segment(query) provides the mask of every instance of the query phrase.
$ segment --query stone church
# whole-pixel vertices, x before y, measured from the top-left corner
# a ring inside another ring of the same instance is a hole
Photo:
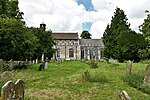
[[[55,59],[59,58],[58,57],[65,60],[73,60],[88,59],[88,60],[94,57],[96,59],[101,59],[102,57],[102,50],[104,46],[102,40],[100,39],[79,39],[78,33],[53,33],[53,36],[56,41],[56,45],[54,47],[57,51],[55,55],[54,56]]]
[[[70,33],[63,32],[59,33],[53,33],[52,35],[56,42],[56,46],[55,44],[54,49],[56,49],[57,50],[55,54],[53,55],[53,59],[55,59],[59,58],[65,60],[76,60],[85,59],[90,60],[91,58],[100,59],[102,58],[102,50],[104,47],[102,40],[103,39],[79,39],[78,33],[77,32],[75,33]],[[40,27],[45,29],[46,24],[40,24]]]

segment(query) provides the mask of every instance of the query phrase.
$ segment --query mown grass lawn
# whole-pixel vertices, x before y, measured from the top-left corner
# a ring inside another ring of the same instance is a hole
[[[60,64],[51,61],[48,68],[43,71],[38,71],[39,64],[33,65],[31,65],[28,69],[24,70],[13,71],[16,80],[17,79],[21,79],[25,81],[25,100],[119,100],[118,96],[120,91],[123,90],[127,91],[132,100],[150,100],[150,95],[142,92],[134,88],[129,86],[122,80],[122,76],[125,75],[125,68],[126,64],[124,63],[119,63],[115,64],[104,62],[98,62],[98,68],[94,69],[91,69],[89,65],[84,62],[78,61],[65,61]],[[110,81],[104,83],[96,82],[83,81],[82,77],[83,73],[87,70],[93,72],[105,74],[107,78]],[[132,67],[132,71],[138,71],[136,70],[145,71],[147,64],[135,63],[134,63]]]

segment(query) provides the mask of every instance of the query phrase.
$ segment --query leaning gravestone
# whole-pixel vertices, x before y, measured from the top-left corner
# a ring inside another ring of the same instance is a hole
[[[2,73],[3,71],[3,59],[0,59],[0,69]]]
[[[129,60],[126,65],[126,75],[131,75],[132,66],[132,62]]]
[[[3,85],[2,90],[2,99],[5,100],[24,100],[24,81],[23,81],[19,79],[20,80],[16,80],[18,81],[14,84],[12,81],[9,81]]]
[[[150,63],[146,68],[145,76],[144,79],[144,83],[150,83]]]
[[[10,70],[13,70],[13,59],[11,59],[10,62]]]

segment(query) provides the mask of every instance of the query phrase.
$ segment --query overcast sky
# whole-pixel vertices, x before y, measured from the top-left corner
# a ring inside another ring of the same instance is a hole
[[[101,38],[106,27],[108,23],[110,23],[112,17],[115,11],[116,7],[118,7],[125,11],[126,16],[127,14],[128,21],[131,25],[131,29],[137,31],[135,32],[139,32],[138,30],[139,25],[141,25],[146,17],[145,10],[150,10],[150,1],[148,0],[19,0],[19,6],[21,11],[24,12],[24,19],[26,23],[27,26],[31,27],[31,26],[35,27],[39,27],[39,24],[44,22],[47,26],[47,29],[51,29],[54,32],[66,32],[64,31],[71,32],[77,32],[81,33],[83,29],[84,30],[89,30],[92,35],[92,38]]]

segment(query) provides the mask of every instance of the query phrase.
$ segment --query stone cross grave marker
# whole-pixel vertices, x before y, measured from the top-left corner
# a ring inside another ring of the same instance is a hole
[[[15,82],[17,83],[13,83],[12,81],[9,81],[3,85],[2,90],[2,99],[5,100],[24,100],[24,81],[23,81],[20,79]]]
[[[144,79],[144,83],[150,83],[150,63],[146,68],[145,76]]]
[[[132,67],[132,62],[129,60],[126,65],[126,75],[131,75]]]

